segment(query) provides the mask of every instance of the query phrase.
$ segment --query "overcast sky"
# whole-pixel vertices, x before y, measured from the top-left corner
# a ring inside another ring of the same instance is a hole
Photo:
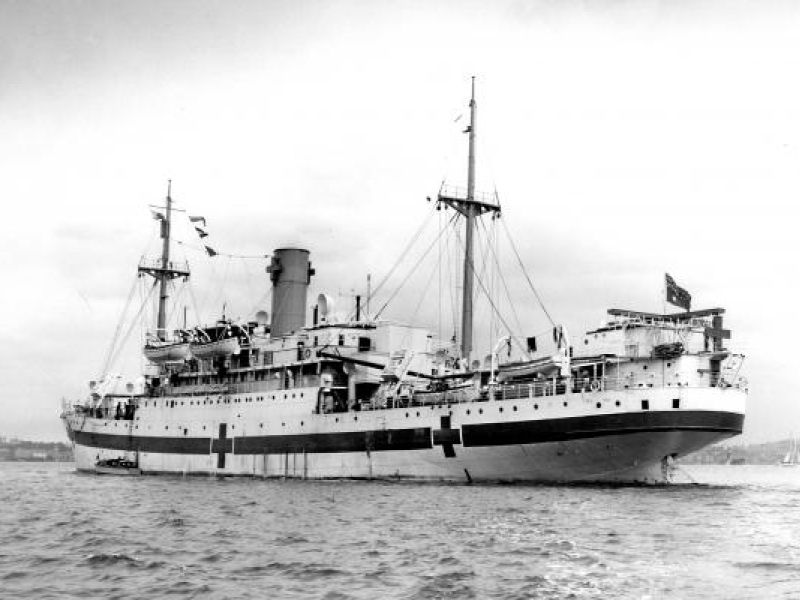
[[[147,204],[162,202],[169,177],[180,206],[208,218],[209,243],[234,254],[266,254],[287,243],[308,247],[317,271],[312,292],[328,291],[346,305],[351,290],[363,291],[367,273],[380,280],[430,210],[424,197],[435,194],[442,179],[463,184],[466,166],[464,124],[471,75],[478,75],[479,129],[478,188],[500,191],[506,222],[552,315],[576,334],[599,323],[610,306],[659,311],[665,270],[694,295],[694,307],[724,306],[733,337],[729,346],[748,355],[745,372],[751,383],[745,441],[778,439],[800,430],[794,359],[798,294],[798,203],[800,188],[800,5],[789,2],[528,1],[524,2],[48,2],[0,0],[0,196],[3,200],[0,307],[5,318],[0,347],[0,435],[65,440],[58,417],[59,398],[80,398],[101,367],[142,252],[157,252],[156,231]],[[207,260],[188,250],[203,319],[213,318],[223,302],[243,317],[263,298],[268,282],[261,261]],[[510,260],[509,286],[519,298],[522,326],[535,332],[548,325]],[[390,318],[410,318],[419,295],[410,294],[386,311]],[[133,374],[139,365],[135,358],[119,365]],[[182,237],[195,243],[184,223]]]

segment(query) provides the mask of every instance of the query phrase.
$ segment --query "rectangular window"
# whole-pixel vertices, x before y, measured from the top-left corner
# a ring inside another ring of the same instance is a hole
[[[645,399],[641,401],[641,404],[642,410],[649,410],[649,400]]]
[[[681,408],[680,407],[680,399],[672,399],[672,408],[675,409]]]
[[[371,338],[364,336],[358,338],[358,352],[366,352],[371,350]]]

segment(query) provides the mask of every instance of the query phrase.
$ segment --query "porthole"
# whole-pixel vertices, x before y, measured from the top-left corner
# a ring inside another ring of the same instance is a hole
[[[168,430],[168,426],[165,426],[165,430]]]
[[[418,410],[416,413],[417,418],[418,417],[420,416],[420,412]]]
[[[285,427],[285,423],[282,423],[282,427]]]
[[[617,400],[616,402],[615,400],[615,404],[617,407],[621,406],[621,404],[619,400]]]
[[[295,395],[293,392],[292,397],[294,399],[295,399]]]
[[[648,368],[648,366],[646,365],[644,365],[642,366],[643,370],[647,370]]]
[[[538,410],[539,409],[539,405],[538,404],[534,404],[534,410]]]
[[[300,394],[300,398],[303,398],[304,397],[304,393],[302,391]]]
[[[513,411],[516,412],[518,410],[516,405],[513,406]]]
[[[407,411],[405,414],[406,419],[407,418],[409,417],[409,413]]]
[[[339,418],[337,416],[335,419],[335,422],[339,423],[337,422],[339,422]]]
[[[567,407],[568,406],[568,402],[564,401],[563,404],[564,407]]]
[[[671,367],[671,365],[672,367],[671,362],[667,362],[666,365],[667,367]]]
[[[600,409],[601,407],[601,403],[599,402],[596,403],[596,408]]]
[[[203,430],[206,430],[206,426],[204,424],[202,427]]]
[[[260,428],[263,428],[264,426],[264,424],[262,423],[260,423]]]
[[[481,407],[478,412],[480,413],[478,414],[483,414],[483,410]]]
[[[354,416],[354,421],[357,421],[358,420],[358,416]]]
[[[502,413],[504,409],[503,409],[502,405],[500,408],[499,406],[499,412]]]
[[[304,422],[302,420],[300,423],[301,427],[304,426]]]
[[[471,412],[468,408],[466,411],[467,416],[468,415],[472,414],[471,413]]]

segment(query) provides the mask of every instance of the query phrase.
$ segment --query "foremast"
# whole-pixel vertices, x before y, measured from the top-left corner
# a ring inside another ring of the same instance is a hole
[[[474,266],[474,231],[476,219],[487,212],[500,213],[500,207],[495,196],[475,194],[475,165],[477,104],[475,97],[475,76],[472,80],[470,105],[470,122],[464,132],[468,134],[469,145],[468,158],[467,187],[466,191],[442,185],[437,200],[458,211],[465,218],[462,309],[460,345],[461,357],[469,363],[473,339]]]
[[[179,277],[188,278],[190,274],[187,265],[180,266],[170,262],[171,217],[173,211],[171,193],[171,180],[169,180],[165,207],[154,207],[165,209],[165,214],[154,212],[154,218],[160,221],[160,235],[162,239],[162,251],[160,259],[154,264],[143,260],[138,269],[138,273],[152,276],[159,286],[159,297],[156,326],[156,334],[159,340],[167,341],[166,328],[167,306],[169,293],[168,284],[171,280]]]

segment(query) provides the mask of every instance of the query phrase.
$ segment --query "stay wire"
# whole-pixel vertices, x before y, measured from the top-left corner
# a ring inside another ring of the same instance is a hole
[[[376,295],[388,281],[402,262],[409,251],[417,241],[424,230],[428,225],[430,221],[430,214],[426,214],[422,223],[405,247],[389,271],[373,290],[367,299],[368,304],[374,299]],[[435,208],[436,203],[433,203]],[[430,212],[436,209],[434,208]],[[377,319],[377,316],[373,318]]]
[[[526,350],[516,338],[513,334],[513,330],[509,326],[491,297],[483,282],[474,270],[474,261],[469,261],[469,267],[472,271],[481,289],[498,318],[501,322],[508,333],[512,341],[516,342],[520,349],[526,352]],[[463,243],[458,235],[455,236],[462,249],[464,249]]]
[[[555,322],[545,306],[528,273],[523,263],[519,253],[509,231],[504,219],[501,219],[503,223],[503,227],[512,249],[516,257],[522,271],[538,303],[552,326],[555,327]]]
[[[518,331],[522,332],[521,322],[517,312],[506,280],[500,268],[499,259],[494,248],[492,248],[492,252],[495,265],[495,270],[498,275],[504,289],[509,305],[510,309],[515,321]],[[485,229],[485,223],[481,223]]]
[[[106,373],[110,364],[111,358],[113,354],[119,338],[119,334],[121,330],[130,305],[139,283],[140,277],[137,275],[134,280],[119,318],[110,344],[106,354],[105,360],[101,369],[101,373]]]
[[[446,229],[445,227],[444,229],[440,230],[436,237],[433,241],[425,250],[403,280],[397,287],[381,308],[374,317],[376,321],[378,318],[412,275],[416,272],[417,268],[442,236]],[[451,222],[455,219],[455,215],[451,218]]]
[[[117,359],[122,348],[125,344],[130,335],[131,332],[138,321],[157,285],[159,281],[155,280],[148,293],[130,324],[121,343],[117,347],[116,351],[112,359],[108,362],[106,370],[102,373],[104,379],[107,374]]]

